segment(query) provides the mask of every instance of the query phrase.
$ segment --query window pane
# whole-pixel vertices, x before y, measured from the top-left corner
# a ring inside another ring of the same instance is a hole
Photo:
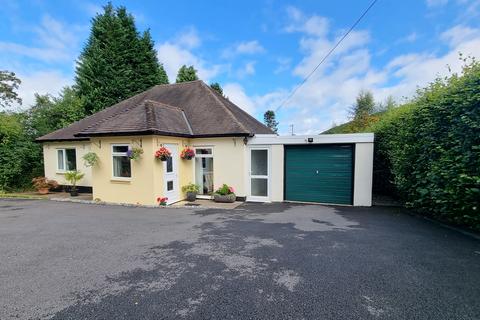
[[[195,157],[195,183],[200,186],[199,194],[206,195],[213,193],[213,158],[201,158]]]
[[[166,172],[169,173],[173,172],[173,159],[172,157],[168,157],[166,163]]]
[[[113,172],[115,177],[131,177],[131,173],[130,160],[128,157],[124,156],[113,156]]]
[[[251,192],[252,196],[259,196],[264,197],[268,196],[268,189],[267,184],[268,186],[268,181],[267,179],[259,178],[252,178],[251,181]]]
[[[128,150],[128,146],[113,146],[113,152],[118,153],[126,153]]]
[[[196,155],[200,155],[204,154],[207,155],[211,155],[212,153],[212,149],[210,148],[197,148],[196,151]]]
[[[66,170],[76,170],[76,150],[74,149],[67,149],[65,150],[66,160]]]
[[[173,190],[173,181],[167,181],[167,191],[169,191]]]
[[[251,150],[251,170],[252,170],[251,174],[254,175],[264,175],[264,176],[268,175],[268,150]]]
[[[58,169],[61,170],[65,170],[64,165],[64,150],[57,150],[57,159]]]

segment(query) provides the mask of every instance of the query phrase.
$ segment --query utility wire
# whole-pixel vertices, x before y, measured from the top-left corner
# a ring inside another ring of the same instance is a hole
[[[316,66],[304,79],[290,94],[275,110],[276,112],[281,108],[292,98],[299,88],[303,86],[308,80],[323,63],[335,50],[341,43],[354,29],[369,11],[375,4],[379,0],[373,0],[370,5],[366,8],[362,14],[355,22],[350,28],[337,42],[322,59]]]

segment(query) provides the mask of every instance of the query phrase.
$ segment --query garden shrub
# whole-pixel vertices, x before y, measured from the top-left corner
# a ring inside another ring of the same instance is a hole
[[[462,76],[454,75],[447,79],[438,79],[425,89],[419,90],[416,97],[409,103],[387,114],[366,131],[374,131],[376,135],[376,161],[383,156],[390,168],[394,183],[400,195],[406,202],[407,206],[414,208],[419,212],[442,220],[480,230],[480,65],[476,62],[465,67]]]

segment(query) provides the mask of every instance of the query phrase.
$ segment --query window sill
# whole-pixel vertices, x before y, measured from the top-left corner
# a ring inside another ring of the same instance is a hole
[[[118,183],[129,183],[131,182],[131,178],[122,178],[114,177],[110,179],[111,182]]]

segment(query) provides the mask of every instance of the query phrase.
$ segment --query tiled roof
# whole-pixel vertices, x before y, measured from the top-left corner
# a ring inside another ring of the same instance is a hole
[[[107,135],[152,134],[192,137],[229,136],[244,136],[256,134],[271,134],[272,131],[226,98],[219,95],[201,80],[196,81],[165,85],[159,85],[123,101],[61,129],[40,137],[36,141],[54,141],[87,139],[92,136]]]

